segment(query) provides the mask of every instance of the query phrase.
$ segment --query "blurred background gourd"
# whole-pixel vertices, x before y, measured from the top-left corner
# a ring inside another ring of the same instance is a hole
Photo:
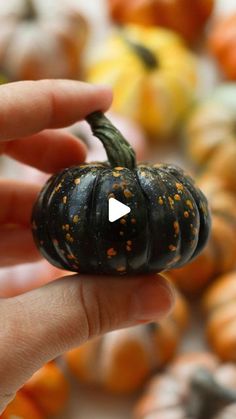
[[[112,107],[114,111],[127,116],[139,123],[150,136],[154,137],[157,142],[173,133],[183,118],[194,97],[197,80],[196,58],[185,46],[181,38],[175,33],[165,29],[157,28],[147,28],[134,25],[129,25],[120,30],[114,31],[94,53],[88,69],[87,80],[94,83],[105,83],[113,87],[114,97]]]
[[[236,362],[236,282],[236,270],[229,273],[218,277],[210,287],[206,291],[203,297],[203,306],[206,316],[206,334],[209,343],[218,356],[225,361],[229,361]]]
[[[64,375],[55,362],[52,361],[40,368],[20,390],[16,394],[15,398],[10,403],[0,417],[0,419],[11,419],[15,418],[30,419],[45,419],[49,416],[55,415],[61,412],[65,406],[69,396],[69,384]]]
[[[195,0],[191,2],[191,7],[189,0],[107,0],[111,16],[114,21],[120,24],[129,23],[135,23],[147,26],[151,26],[154,25],[167,27],[181,34],[188,42],[192,42],[198,39],[205,25],[213,10],[214,0]]]
[[[9,0],[0,2],[0,70],[11,80],[50,78],[78,78],[80,72],[81,62],[81,55],[87,38],[88,26],[85,19],[74,5],[70,1],[60,0],[55,1],[51,10],[46,1],[38,0]]]
[[[236,125],[236,84],[232,83],[226,83],[217,87],[207,98],[202,100],[199,104],[195,106],[189,116],[186,126],[184,143],[187,156],[200,172],[212,173],[219,176],[224,183],[224,187],[231,190],[236,191],[236,133],[235,129]]]
[[[227,79],[232,80],[236,80],[236,12],[219,18],[215,23],[209,35],[208,43],[209,45],[209,49],[218,64],[224,75]]]
[[[183,332],[186,328],[188,323],[188,307],[184,298],[178,293],[176,304],[170,317],[158,324],[154,323],[134,327],[110,333],[92,340],[77,348],[65,354],[65,359],[71,372],[82,382],[94,385],[98,385],[110,392],[123,394],[132,392],[139,389],[154,370],[163,367],[175,354],[178,348]]]
[[[236,366],[233,364],[225,364],[221,365],[218,360],[213,354],[204,352],[191,353],[179,355],[168,368],[166,372],[157,375],[153,378],[148,386],[146,391],[137,404],[134,414],[134,419],[148,419],[155,418],[168,419],[172,418],[179,419],[187,418],[202,419],[230,419],[236,417]]]
[[[236,234],[236,197],[234,193],[226,190],[222,178],[207,173],[199,179],[198,184],[207,196],[212,215],[212,224],[210,238],[206,246],[200,254],[192,261],[181,268],[170,271],[170,275],[176,285],[185,293],[189,295],[196,295],[202,292],[206,285],[218,275],[231,271],[236,265]]]

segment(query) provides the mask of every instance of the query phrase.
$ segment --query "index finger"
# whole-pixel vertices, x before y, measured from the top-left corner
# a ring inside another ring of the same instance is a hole
[[[106,111],[111,104],[112,96],[111,90],[103,86],[98,86],[71,80],[40,80],[38,81],[24,81],[1,85],[0,88],[0,140],[6,140],[18,138],[34,134],[48,128],[61,128],[72,124],[84,118],[90,113],[99,110]]]

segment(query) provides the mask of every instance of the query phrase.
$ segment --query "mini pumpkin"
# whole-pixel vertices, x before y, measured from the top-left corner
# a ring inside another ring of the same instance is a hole
[[[215,89],[209,97],[198,104],[190,114],[187,124],[185,134],[185,144],[187,157],[195,164],[196,168],[200,171],[211,173],[220,177],[224,182],[225,188],[229,189],[236,190],[236,171],[235,167],[236,151],[236,135],[235,131],[236,115],[236,84],[228,83],[222,85]]]
[[[207,290],[203,297],[203,307],[207,317],[206,334],[209,342],[212,348],[222,360],[236,362],[236,307],[235,303],[236,299],[236,270],[229,273],[218,277],[214,282]]]
[[[80,58],[86,40],[87,32],[87,23],[75,7],[63,0],[58,0],[55,2],[51,2],[51,6],[46,2],[39,0],[8,0],[7,3],[3,1],[0,5],[0,56],[1,68],[10,80],[34,79],[49,78],[77,78],[79,74],[80,64]]]
[[[194,0],[189,8],[189,0],[135,0],[108,0],[108,3],[111,16],[114,21],[120,24],[129,23],[133,23],[150,26],[154,25],[167,27],[181,34],[187,41],[192,42],[198,38],[213,10],[214,0]]]
[[[231,271],[236,265],[235,257],[236,253],[236,240],[235,236],[236,228],[236,198],[234,194],[225,190],[223,180],[215,176],[205,175],[197,182],[208,198],[212,214],[212,225],[210,237],[206,246],[198,257],[183,267],[170,272],[171,277],[177,286],[185,293],[194,295],[200,293],[212,279],[221,274]]]
[[[182,265],[197,255],[202,249],[208,238],[210,226],[210,217],[206,198],[194,184],[193,180],[180,169],[172,165],[160,164],[152,165],[136,164],[134,151],[121,134],[102,113],[96,112],[86,118],[96,136],[101,140],[106,150],[109,163],[90,163],[66,169],[49,179],[39,196],[33,211],[32,221],[34,238],[41,252],[50,262],[58,267],[83,273],[106,274],[131,274],[157,272]],[[130,208],[130,213],[112,223],[108,218],[108,203],[111,198],[118,200]]]
[[[134,414],[134,419],[181,419],[185,418],[198,419],[232,419],[236,417],[236,366],[233,364],[226,364],[220,365],[217,359],[211,353],[187,353],[179,356],[168,368],[166,372],[156,375],[151,381],[145,393],[141,398],[136,407]]]
[[[69,385],[63,373],[58,367],[55,362],[50,362],[38,370],[23,387],[22,390],[29,398],[35,402],[35,403],[46,416],[56,415],[63,409],[69,396]]]
[[[208,39],[209,48],[227,79],[236,80],[236,13],[235,13],[219,18],[213,27],[209,35],[209,41]]]
[[[14,419],[18,418],[27,419],[46,419],[46,416],[44,416],[32,399],[25,394],[21,391],[18,391],[14,399],[11,401],[2,414],[0,414],[0,419]]]
[[[65,359],[71,372],[82,382],[92,385],[99,385],[108,391],[115,393],[129,393],[139,389],[154,370],[161,367],[167,363],[175,354],[188,321],[188,308],[186,303],[182,296],[178,295],[175,307],[173,313],[159,325],[154,323],[134,327],[113,332],[92,340],[81,346],[65,354]]]
[[[180,123],[193,99],[197,80],[196,69],[196,60],[192,53],[188,51],[180,38],[173,32],[159,28],[146,28],[134,25],[129,25],[110,36],[101,48],[94,52],[88,71],[87,80],[93,83],[107,83],[113,88],[114,96],[112,107],[114,111],[127,116],[141,124],[148,134],[156,140],[160,140],[170,135]]]

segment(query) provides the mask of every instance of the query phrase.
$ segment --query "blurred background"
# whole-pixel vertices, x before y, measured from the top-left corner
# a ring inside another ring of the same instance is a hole
[[[190,416],[185,407],[192,401],[192,379],[202,366],[221,387],[236,391],[236,187],[236,0],[228,0],[55,0],[0,0],[0,75],[2,83],[20,80],[48,78],[69,78],[110,85],[114,92],[114,101],[108,116],[133,146],[139,160],[164,161],[181,164],[192,174],[208,198],[212,213],[212,232],[206,247],[196,259],[184,267],[167,273],[177,290],[177,302],[173,314],[161,324],[143,325],[102,336],[72,351],[41,369],[23,388],[1,418],[41,419],[45,418],[66,419],[135,419],[236,418],[236,397],[222,398],[222,403],[212,412],[204,413],[205,404],[204,391],[198,393],[197,406],[203,410]],[[0,269],[0,297],[11,296],[42,284],[64,274],[45,261]],[[47,176],[32,168],[20,164],[6,156],[0,156],[0,175],[44,184]],[[87,161],[107,159],[99,141],[92,136],[86,123],[82,122],[68,128],[88,145]],[[208,400],[217,398],[213,389]]]

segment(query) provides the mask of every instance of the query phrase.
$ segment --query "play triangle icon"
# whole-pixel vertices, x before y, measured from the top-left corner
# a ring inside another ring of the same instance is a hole
[[[129,213],[131,210],[128,206],[122,203],[114,198],[110,198],[109,200],[108,213],[108,217],[110,222],[113,222],[119,219]]]

